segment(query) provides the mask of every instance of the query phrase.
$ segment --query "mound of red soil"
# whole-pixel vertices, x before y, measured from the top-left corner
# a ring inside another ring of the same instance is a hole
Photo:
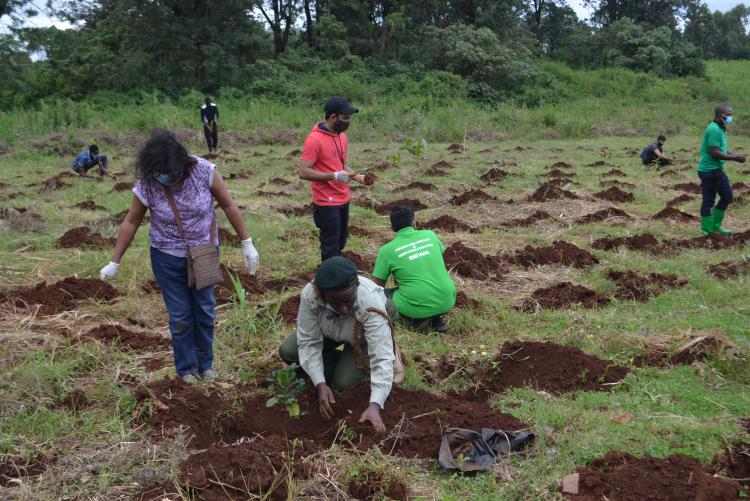
[[[292,181],[287,180],[279,177],[278,177],[271,179],[268,183],[268,184],[272,184],[278,186],[287,186],[293,184]]]
[[[295,216],[299,217],[308,216],[312,214],[312,204],[308,204],[300,207],[289,206],[276,209],[283,214],[287,216]]]
[[[230,272],[235,278],[239,280],[247,295],[261,295],[267,292],[266,287],[259,281],[257,277],[249,274],[244,268],[240,269],[235,269],[222,264],[221,269],[223,278],[222,282],[218,284],[214,291],[216,298],[218,304],[230,303],[235,292],[230,276]]]
[[[712,249],[724,249],[737,247],[741,247],[750,242],[750,230],[742,232],[737,232],[731,235],[721,235],[716,233],[712,234],[707,237],[698,237],[668,242],[664,245],[677,249],[689,249],[693,248]]]
[[[579,197],[575,194],[569,191],[565,190],[554,184],[549,182],[541,185],[528,197],[528,201],[534,201],[541,202],[565,198],[572,199],[578,199]]]
[[[113,187],[113,191],[118,192],[126,191],[130,191],[133,187],[133,184],[128,182],[117,182]]]
[[[456,299],[454,307],[460,309],[477,309],[483,306],[481,302],[470,297],[463,291],[458,290],[456,295]]]
[[[371,238],[377,236],[377,232],[356,226],[349,225],[348,230],[349,235],[362,237],[365,238]]]
[[[563,188],[567,185],[574,182],[572,178],[565,177],[561,177],[559,178],[553,178],[547,183],[548,185]]]
[[[567,173],[561,170],[557,169],[551,169],[546,175],[551,178],[564,178],[575,177],[576,175],[577,174],[571,173]]]
[[[692,196],[686,194],[682,194],[668,201],[666,205],[670,207],[681,204],[687,202],[695,200],[696,197],[692,197]]]
[[[601,175],[604,176],[624,176],[628,175],[624,172],[618,169],[613,169]]]
[[[563,161],[559,161],[550,166],[551,170],[552,169],[573,168],[573,165],[567,162]]]
[[[364,256],[352,251],[344,250],[341,254],[344,258],[348,259],[353,262],[356,266],[358,270],[369,272],[374,268],[374,258],[370,256]]]
[[[453,143],[447,147],[447,150],[453,152],[463,152],[464,148],[461,144]]]
[[[592,222],[604,221],[611,218],[616,218],[628,220],[634,219],[628,214],[620,209],[613,207],[608,207],[606,208],[586,215],[576,220],[576,224],[586,224]]]
[[[719,263],[710,265],[707,267],[709,272],[718,278],[723,279],[729,279],[750,272],[750,261],[736,260],[738,261],[723,261]]]
[[[262,285],[269,291],[281,292],[290,289],[301,289],[314,278],[314,271],[311,272],[302,272],[290,277],[277,279],[275,278],[271,278],[263,281]]]
[[[657,251],[660,247],[659,243],[653,235],[649,233],[628,237],[605,237],[595,240],[592,244],[593,248],[601,250],[613,250],[619,247],[625,247],[631,250],[646,251]]]
[[[98,340],[105,344],[111,344],[116,343],[118,347],[122,347],[133,350],[164,349],[171,345],[168,339],[129,330],[120,325],[109,325],[101,325],[90,330],[85,335],[81,336],[81,340]]]
[[[74,205],[72,207],[87,210],[106,210],[106,208],[102,206],[98,205],[92,200],[85,200]]]
[[[587,465],[576,470],[579,475],[578,494],[565,494],[565,498],[577,501],[589,501],[606,499],[621,501],[641,501],[645,500],[662,501],[701,501],[708,500],[715,501],[734,500],[738,499],[741,486],[738,481],[716,477],[708,473],[696,459],[680,455],[673,455],[663,459],[658,459],[648,455],[638,458],[629,454],[610,451],[602,458],[596,459]]]
[[[31,460],[24,459],[20,456],[4,455],[0,463],[0,487],[10,487],[16,484],[15,479],[25,479],[38,476],[44,473],[53,460],[50,458],[41,457]]]
[[[399,501],[408,501],[410,498],[410,491],[407,485],[401,480],[396,478],[388,477],[383,473],[378,471],[367,471],[359,474],[350,480],[348,486],[349,495],[356,499],[368,501],[374,501],[384,498]]]
[[[673,207],[667,206],[666,208],[660,211],[653,216],[652,215],[652,219],[663,220],[667,220],[680,222],[687,223],[692,223],[697,221],[696,217]]]
[[[115,237],[106,239],[98,232],[92,232],[90,228],[86,227],[79,227],[68,230],[62,237],[58,238],[58,245],[63,248],[108,248],[114,246],[116,241]]]
[[[423,223],[419,223],[419,227],[422,229],[441,230],[449,232],[465,232],[476,233],[478,230],[467,224],[449,215],[443,215]]]
[[[635,185],[631,183],[613,179],[613,180],[604,181],[600,182],[600,186],[605,187],[609,187],[624,188],[631,189],[635,188]]]
[[[588,167],[601,167],[606,166],[608,165],[606,161],[602,160],[600,160],[587,164]]]
[[[496,198],[479,189],[472,189],[460,195],[455,196],[449,201],[453,205],[460,206],[468,203],[472,201],[481,202],[491,200],[495,200]]]
[[[141,294],[146,295],[161,293],[160,287],[158,283],[155,279],[150,279],[140,285],[139,290]]]
[[[72,177],[72,174],[66,172],[53,176],[45,180],[40,183],[32,183],[27,186],[39,186],[40,191],[45,192],[53,191],[67,187],[73,186],[70,183],[63,181],[63,178],[68,177]]]
[[[230,246],[240,246],[241,240],[239,236],[223,228],[218,228],[218,233],[219,241],[221,245]]]
[[[445,250],[443,256],[446,267],[450,270],[454,270],[458,275],[481,280],[487,280],[492,279],[497,280],[505,274],[506,270],[503,262],[501,258],[490,256],[486,256],[474,249],[465,246],[459,241],[454,243]]]
[[[10,302],[20,309],[29,306],[39,305],[39,315],[52,315],[77,308],[82,301],[89,299],[106,302],[111,302],[122,295],[109,284],[99,280],[68,277],[63,280],[51,285],[41,282],[32,288],[0,293],[0,303]]]
[[[679,183],[672,186],[671,189],[688,193],[697,194],[701,194],[701,187],[699,183],[693,182],[688,182],[684,183]]]
[[[580,305],[586,308],[594,308],[599,306],[603,306],[609,303],[609,299],[600,295],[594,291],[581,285],[575,285],[570,282],[563,282],[550,287],[537,289],[533,292],[531,298],[520,308],[524,310],[532,310],[536,309],[537,305],[542,308],[559,309],[569,308],[575,305]]]
[[[479,177],[481,180],[488,183],[492,183],[503,179],[509,175],[508,172],[498,168],[491,168]]]
[[[666,275],[658,273],[653,273],[643,274],[633,271],[620,272],[622,271],[609,270],[606,275],[614,281],[617,287],[617,291],[614,296],[622,300],[648,301],[652,297],[656,296],[668,290],[685,286],[688,282],[686,278],[675,275]]]
[[[517,251],[508,261],[526,267],[550,264],[560,264],[568,266],[581,267],[597,264],[599,260],[589,252],[565,241],[555,241],[551,246],[541,247],[535,247],[528,245],[522,250]]]
[[[747,184],[743,182],[736,182],[731,184],[731,188],[736,191],[738,190],[742,190],[750,188],[750,185]]]
[[[623,191],[616,186],[614,186],[607,190],[600,192],[594,194],[593,196],[600,199],[609,201],[618,202],[634,202],[635,199],[632,193]]]
[[[455,168],[454,164],[444,161],[439,161],[431,166],[426,172],[425,170],[425,175],[433,177],[442,177],[448,175],[447,170]]]
[[[418,181],[413,181],[413,182],[398,188],[393,191],[404,191],[412,189],[421,190],[425,191],[432,190],[436,188],[436,186],[430,183],[426,183]]]
[[[731,446],[714,460],[713,469],[718,470],[721,476],[739,480],[742,485],[746,488],[750,488],[750,443],[746,442],[739,442]]]
[[[296,325],[299,309],[301,297],[298,294],[283,301],[280,305],[278,311],[278,315],[282,318],[285,323]]]
[[[415,199],[401,199],[393,201],[382,203],[375,208],[375,210],[378,214],[385,215],[389,214],[392,209],[399,206],[405,205],[412,206],[416,210],[426,209],[428,207],[420,201]]]
[[[508,221],[502,224],[503,226],[510,227],[527,227],[532,225],[539,221],[547,219],[552,219],[551,215],[545,211],[537,210],[527,217]]]
[[[249,173],[242,172],[238,172],[236,173],[231,173],[225,178],[230,180],[239,179],[247,179],[251,176],[250,175]]]

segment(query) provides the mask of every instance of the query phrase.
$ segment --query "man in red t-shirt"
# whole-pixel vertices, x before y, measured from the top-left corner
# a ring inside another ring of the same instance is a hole
[[[365,185],[365,175],[355,173],[346,163],[347,156],[348,140],[344,132],[349,126],[352,114],[359,112],[342,97],[333,96],[324,105],[325,121],[317,123],[305,140],[298,171],[299,177],[304,180],[311,181],[313,209],[313,216],[316,227],[320,230],[320,244],[321,260],[340,255],[347,241],[349,212],[350,189],[348,183],[352,179]]]

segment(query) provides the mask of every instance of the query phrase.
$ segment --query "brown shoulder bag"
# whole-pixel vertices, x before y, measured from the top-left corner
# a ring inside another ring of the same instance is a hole
[[[405,378],[405,366],[403,356],[396,343],[395,336],[395,330],[393,324],[387,314],[378,308],[370,307],[365,311],[378,314],[384,317],[388,322],[391,332],[392,343],[394,355],[393,372],[393,383],[397,385],[402,383]],[[355,320],[353,335],[353,346],[355,357],[355,365],[361,370],[365,372],[369,372],[369,363],[364,363],[361,351],[360,336],[362,325],[358,320]]]

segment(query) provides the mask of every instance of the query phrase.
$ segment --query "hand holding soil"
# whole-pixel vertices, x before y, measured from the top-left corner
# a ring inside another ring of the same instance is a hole
[[[325,420],[331,420],[334,416],[332,405],[336,403],[332,390],[326,383],[317,384],[319,409],[321,414]]]
[[[358,422],[361,423],[370,422],[373,426],[377,433],[382,434],[386,432],[386,428],[384,424],[380,415],[380,409],[377,403],[370,403],[367,408],[362,414]]]
[[[363,174],[355,174],[352,178],[361,184],[368,186],[372,186],[376,180],[376,176],[370,173],[365,173]]]

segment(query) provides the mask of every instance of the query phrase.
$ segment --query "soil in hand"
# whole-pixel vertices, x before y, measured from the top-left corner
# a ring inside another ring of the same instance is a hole
[[[701,187],[699,183],[693,182],[688,182],[684,183],[679,183],[672,186],[671,189],[678,191],[682,191],[687,193],[696,194],[701,194]]]
[[[498,168],[494,167],[491,168],[480,176],[480,180],[481,180],[487,183],[493,183],[502,180],[510,174],[505,170]]]
[[[673,207],[668,206],[654,215],[651,219],[661,220],[674,221],[682,223],[693,223],[697,221],[696,217]]]
[[[641,501],[646,499],[656,501],[700,501],[709,500],[714,501],[737,500],[742,487],[738,481],[716,477],[707,472],[695,458],[678,455],[673,455],[663,459],[658,459],[648,455],[638,458],[629,454],[612,451],[576,471],[579,475],[578,494],[565,494],[565,498],[577,501],[588,501],[606,499],[621,501]]]
[[[39,304],[39,315],[52,315],[78,308],[83,300],[92,300],[104,302],[111,302],[118,298],[121,294],[109,284],[96,279],[81,279],[73,277],[68,277],[63,280],[51,285],[41,282],[32,288],[0,293],[0,303],[13,303],[17,308],[31,307]]]
[[[402,480],[392,476],[388,476],[382,472],[378,471],[366,471],[360,473],[350,480],[348,484],[348,493],[352,498],[365,501],[376,501],[384,498],[399,501],[408,501],[410,498],[410,491],[408,487]]]
[[[11,487],[16,485],[15,479],[25,479],[38,476],[44,473],[48,467],[53,461],[53,459],[40,456],[32,460],[25,459],[19,456],[9,455],[4,455],[0,461],[0,487]]]
[[[581,268],[595,264],[599,262],[597,258],[587,251],[565,241],[555,241],[552,245],[544,247],[535,247],[528,245],[522,250],[517,251],[508,261],[525,267],[536,266],[551,264],[558,264],[577,267]]]
[[[81,340],[97,340],[105,344],[115,344],[120,347],[132,350],[144,351],[145,350],[162,350],[170,347],[170,342],[168,339],[129,330],[121,326],[109,324],[110,325],[101,325],[92,329],[85,334],[81,336]]]
[[[576,224],[587,224],[587,223],[604,221],[610,219],[621,219],[629,221],[634,218],[622,210],[614,207],[605,207],[607,208],[586,215],[576,220]]]
[[[617,291],[614,296],[622,300],[631,300],[644,302],[668,290],[685,286],[689,282],[686,278],[675,275],[668,275],[657,273],[642,274],[635,271],[623,271],[608,270],[607,277],[614,281],[617,287]]]
[[[736,261],[723,261],[719,263],[710,265],[708,267],[708,272],[720,279],[727,279],[739,276],[750,272],[750,261],[744,260],[738,260]]]
[[[531,298],[524,303],[521,308],[523,310],[535,310],[537,306],[542,308],[559,309],[570,308],[577,305],[587,308],[593,308],[606,305],[610,302],[609,298],[604,297],[592,290],[580,285],[575,285],[570,282],[562,282],[550,287],[542,288],[535,290],[532,294]]]
[[[623,203],[626,202],[634,202],[635,199],[632,193],[623,191],[616,186],[614,186],[607,190],[600,192],[594,194],[594,197],[604,200]]]
[[[544,202],[544,201],[561,199],[565,198],[570,199],[577,199],[579,198],[575,193],[565,190],[551,182],[540,185],[528,198],[529,201]]]
[[[545,211],[541,210],[536,210],[530,215],[524,218],[520,218],[508,221],[502,224],[507,227],[527,227],[532,225],[539,221],[553,218],[550,214]]]
[[[405,205],[413,207],[415,211],[416,210],[426,209],[428,207],[420,201],[415,199],[401,199],[393,201],[382,203],[375,208],[375,211],[379,214],[384,215],[388,215],[393,208]]]
[[[495,200],[496,198],[479,189],[473,189],[453,197],[450,201],[451,205],[459,206],[464,205],[472,201],[479,202]]]
[[[418,223],[419,229],[426,229],[450,232],[465,232],[476,233],[479,231],[471,226],[449,215],[443,215],[434,219],[421,223],[423,222]]]
[[[98,232],[92,232],[90,228],[86,227],[79,227],[68,230],[58,241],[59,248],[108,248],[114,246],[116,241],[115,237],[106,239]]]
[[[349,250],[344,250],[341,254],[342,257],[348,259],[354,263],[358,270],[362,271],[369,272],[374,268],[374,257],[370,256],[365,256]]]
[[[97,204],[92,200],[86,200],[73,205],[73,208],[77,208],[87,210],[107,210],[106,208]]]
[[[649,233],[628,237],[605,237],[595,240],[592,244],[593,248],[601,250],[613,250],[619,247],[625,247],[631,250],[650,252],[658,251],[660,247],[659,243],[653,235]]]
[[[413,189],[416,190],[428,191],[437,188],[434,184],[417,181],[413,181],[406,185],[399,187],[393,191],[405,191]]]
[[[492,256],[486,256],[474,249],[467,247],[460,241],[454,243],[446,249],[443,255],[444,261],[447,268],[454,271],[460,276],[472,278],[479,280],[498,280],[505,275],[506,271],[504,263],[501,258]]]
[[[670,207],[695,200],[697,198],[686,194],[682,194],[668,201],[666,205]]]

